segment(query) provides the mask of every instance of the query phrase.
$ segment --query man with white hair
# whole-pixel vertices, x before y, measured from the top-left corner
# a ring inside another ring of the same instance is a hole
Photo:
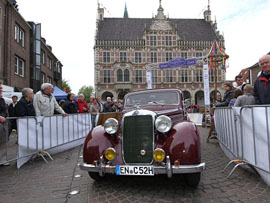
[[[88,111],[87,106],[87,105],[86,101],[84,101],[84,95],[83,94],[79,94],[78,100],[76,100],[78,107],[78,112],[80,113],[84,113]]]
[[[270,55],[265,55],[259,59],[259,66],[260,66],[262,71],[258,78],[256,80],[254,86],[254,91],[255,103],[258,104],[270,104]]]
[[[49,83],[43,83],[41,86],[41,90],[35,94],[34,99],[34,103],[33,101],[35,112],[36,112],[36,116],[52,116],[54,115],[54,111],[56,111],[65,116],[67,115],[59,105],[56,100],[54,96],[52,94],[54,90],[53,85]]]

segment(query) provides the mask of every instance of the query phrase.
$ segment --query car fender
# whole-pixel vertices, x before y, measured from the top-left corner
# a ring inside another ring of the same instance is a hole
[[[83,158],[85,163],[93,163],[93,161],[96,161],[100,159],[100,158],[104,153],[107,148],[112,147],[116,149],[116,151],[119,151],[119,144],[119,140],[118,136],[112,136],[106,133],[103,126],[102,127],[101,125],[96,127],[91,131],[89,133],[85,140],[84,144],[83,153]]]
[[[182,164],[197,164],[201,163],[200,141],[198,130],[196,126],[193,122],[188,121],[184,121],[182,122],[176,123],[169,132],[166,140],[163,144],[162,148],[165,150],[166,154],[170,156],[171,163],[172,163],[176,160],[177,160]]]

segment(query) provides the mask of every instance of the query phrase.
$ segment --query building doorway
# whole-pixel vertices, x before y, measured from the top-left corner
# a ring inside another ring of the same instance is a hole
[[[195,104],[200,106],[204,106],[204,92],[200,90],[201,91],[196,92],[195,97]]]
[[[191,99],[191,95],[189,91],[183,91],[184,96],[184,100],[189,99]]]
[[[129,92],[126,90],[119,90],[118,99],[119,99],[123,100],[125,95]]]
[[[111,92],[107,91],[103,93],[101,97],[102,101],[106,101],[107,99],[107,97],[111,97],[112,99],[113,95]]]

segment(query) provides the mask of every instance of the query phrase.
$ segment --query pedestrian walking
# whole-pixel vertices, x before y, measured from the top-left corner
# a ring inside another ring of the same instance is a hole
[[[53,85],[52,85],[49,83],[43,83],[41,86],[41,90],[36,93],[34,97],[34,106],[36,114],[36,116],[52,116],[54,115],[54,111],[56,111],[61,114],[65,116],[67,115],[61,107],[60,107],[55,98],[52,94],[54,90]]]

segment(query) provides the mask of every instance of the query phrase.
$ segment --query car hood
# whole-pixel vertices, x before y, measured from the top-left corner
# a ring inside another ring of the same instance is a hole
[[[181,111],[183,110],[178,107],[179,106],[171,105],[146,105],[144,106],[140,106],[139,109],[147,110],[152,111],[159,115],[168,114],[180,111]],[[123,114],[124,114],[131,111],[136,110],[135,106],[130,108],[126,108],[123,110]]]

